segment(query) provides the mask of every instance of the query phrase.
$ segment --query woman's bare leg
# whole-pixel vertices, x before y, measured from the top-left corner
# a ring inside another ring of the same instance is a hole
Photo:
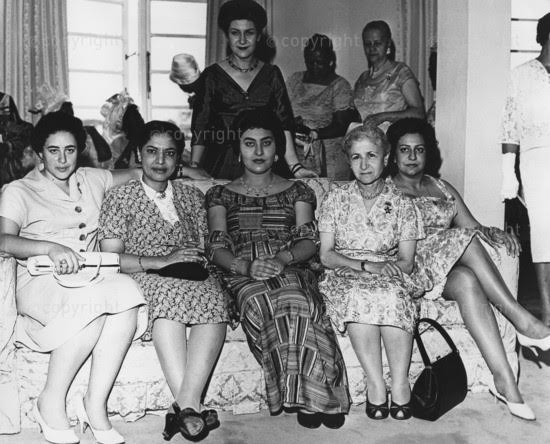
[[[84,401],[85,406],[92,428],[99,430],[108,430],[112,427],[107,416],[107,400],[136,331],[138,308],[133,308],[123,312],[106,316],[104,324],[98,341],[93,349],[89,382]]]
[[[478,239],[474,238],[459,261],[459,264],[467,267],[475,274],[480,285],[487,299],[500,311],[508,318],[519,332],[529,337],[539,339],[544,337],[550,335],[550,328],[545,325],[521,306],[511,294],[506,285],[496,266],[491,259],[488,253]]]
[[[383,326],[380,329],[385,348],[386,355],[388,359],[391,375],[391,385],[392,401],[400,405],[407,404],[410,400],[410,386],[408,376],[411,358],[413,338],[411,334],[397,327]]]
[[[477,345],[493,376],[497,390],[505,396],[511,402],[523,402],[522,398],[517,385],[515,376],[508,362],[496,320],[489,301],[479,281],[476,273],[466,266],[456,265],[449,275],[443,293],[444,297],[457,302],[465,324]]]
[[[541,262],[539,263],[534,263],[535,272],[536,272],[538,286],[541,302],[541,313],[542,321],[545,325],[550,326],[550,262]]]
[[[366,376],[368,396],[369,401],[374,404],[383,404],[386,400],[386,388],[383,376],[381,345],[381,336],[380,327],[376,325],[363,324],[357,323],[349,323],[347,328],[351,343]]]
[[[61,346],[51,352],[45,387],[39,396],[38,405],[40,413],[48,425],[55,429],[67,429],[69,424],[66,412],[66,397],[71,384],[78,371],[91,353],[99,338],[105,321],[105,316],[99,316]]]

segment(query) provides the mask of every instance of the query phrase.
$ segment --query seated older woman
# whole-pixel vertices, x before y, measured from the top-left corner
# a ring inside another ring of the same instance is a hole
[[[412,347],[412,335],[417,317],[417,311],[413,297],[420,296],[429,285],[412,272],[417,239],[424,237],[421,218],[410,199],[406,198],[391,182],[385,182],[381,175],[387,160],[389,149],[384,133],[376,127],[361,126],[352,130],[344,139],[344,147],[356,181],[329,191],[322,204],[319,219],[321,261],[328,269],[325,279],[319,285],[327,304],[328,313],[340,332],[348,331],[353,348],[366,375],[368,391],[366,413],[371,419],[384,419],[390,414],[394,419],[407,419],[411,416],[408,372]],[[391,373],[391,404],[389,408],[382,368],[381,337],[384,342]]]
[[[70,427],[65,408],[67,392],[77,372],[91,354],[92,360],[87,393],[78,405],[78,414],[83,430],[88,424],[98,442],[114,444],[124,442],[124,438],[112,428],[107,416],[107,400],[123,360],[133,338],[139,337],[143,331],[138,324],[138,307],[145,303],[138,285],[129,277],[117,274],[106,274],[101,281],[79,288],[66,288],[58,283],[65,274],[78,273],[84,258],[78,253],[97,250],[97,230],[100,207],[104,195],[110,187],[125,182],[138,173],[132,170],[113,172],[91,168],[77,168],[79,156],[85,147],[86,133],[80,120],[61,112],[44,115],[32,132],[32,146],[43,163],[43,169],[35,168],[23,178],[8,184],[0,197],[0,250],[18,258],[16,298],[20,317],[17,324],[16,340],[34,350],[51,353],[46,383],[34,406],[34,416],[47,440],[53,443],[78,443],[79,439]],[[56,272],[32,277],[25,267],[25,259],[37,255],[47,255],[55,267]]]
[[[243,328],[254,356],[263,369],[266,383],[267,401],[270,411],[274,413],[284,408],[298,408],[298,423],[309,428],[319,427],[322,421],[327,427],[340,427],[350,406],[345,365],[329,320],[326,316],[314,273],[307,264],[317,251],[318,234],[314,220],[315,193],[301,181],[292,182],[274,174],[272,168],[273,164],[284,159],[284,133],[280,122],[273,112],[257,110],[242,112],[237,118],[234,129],[241,138],[236,150],[243,163],[244,175],[225,186],[217,186],[210,189],[206,196],[210,233],[210,255],[214,263],[224,270],[223,279],[236,302]]]
[[[493,227],[484,227],[473,216],[458,193],[448,182],[435,178],[440,164],[440,157],[433,128],[422,119],[407,118],[394,123],[388,131],[391,148],[388,170],[396,186],[413,199],[415,204],[422,214],[427,236],[418,243],[417,260],[419,268],[437,285],[444,284],[443,297],[457,302],[467,328],[476,342],[494,377],[494,384],[490,389],[495,396],[506,403],[511,413],[524,419],[532,420],[536,418],[529,406],[523,402],[515,377],[507,359],[491,305],[499,309],[512,323],[518,331],[518,340],[522,345],[550,349],[550,329],[524,309],[513,297],[480,240],[484,239],[494,246],[505,245],[509,254],[517,256],[521,247],[515,236]]]
[[[215,277],[198,276],[201,271],[203,240],[207,232],[204,197],[199,190],[191,186],[169,180],[175,172],[184,147],[184,137],[177,126],[168,122],[153,121],[146,124],[139,143],[143,169],[143,177],[113,190],[107,196],[103,204],[100,219],[100,243],[102,250],[120,253],[121,271],[130,274],[140,285],[149,304],[149,327],[145,339],[152,339],[169,387],[176,400],[166,414],[166,426],[163,434],[167,441],[180,431],[188,439],[198,440],[205,437],[209,430],[219,425],[216,412],[212,410],[201,410],[201,397],[224,341],[228,318],[226,299]],[[191,332],[187,341],[187,326]]]

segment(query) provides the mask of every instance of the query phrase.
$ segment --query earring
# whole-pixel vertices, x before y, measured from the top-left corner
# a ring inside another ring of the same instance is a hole
[[[239,164],[240,162],[241,164],[242,160],[241,155],[240,152],[237,159]]]
[[[276,154],[274,158],[274,162],[277,162],[279,158],[280,157]]]

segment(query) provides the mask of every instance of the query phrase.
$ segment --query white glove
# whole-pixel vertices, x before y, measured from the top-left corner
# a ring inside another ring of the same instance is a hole
[[[501,198],[502,200],[509,199],[513,199],[517,197],[519,187],[519,183],[516,176],[515,171],[515,164],[516,154],[509,152],[503,154],[502,159],[502,175]]]

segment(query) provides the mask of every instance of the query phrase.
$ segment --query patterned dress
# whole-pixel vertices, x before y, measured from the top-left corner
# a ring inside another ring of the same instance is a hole
[[[476,234],[481,234],[478,230],[470,228],[451,228],[452,222],[457,213],[457,206],[455,198],[448,190],[442,181],[426,175],[435,183],[444,195],[444,198],[428,196],[417,197],[412,200],[421,213],[425,229],[426,237],[417,243],[416,260],[420,273],[424,273],[434,286],[444,286],[448,275],[452,268],[462,255]]]
[[[396,62],[394,67],[384,75],[372,78],[370,72],[366,71],[361,74],[354,86],[354,103],[361,116],[362,120],[372,114],[390,111],[401,111],[407,109],[407,104],[402,91],[403,84],[412,79],[418,86],[418,81],[409,67],[405,64],[400,62]],[[379,126],[385,132],[391,123],[385,122]]]
[[[180,220],[173,225],[164,219],[155,203],[147,197],[140,181],[133,181],[109,191],[101,207],[99,239],[123,239],[126,253],[147,256],[160,256],[168,254],[175,248],[186,243],[202,244],[207,229],[203,195],[197,188],[172,181],[174,193],[174,204]],[[194,281],[160,276],[143,272],[138,272],[131,275],[139,284],[149,305],[149,317],[148,330],[142,339],[151,341],[151,331],[153,323],[156,319],[165,318],[185,324],[198,324],[227,322],[229,318],[227,301],[217,280],[210,275],[206,281]]]
[[[354,107],[351,87],[348,81],[342,77],[336,75],[333,81],[326,85],[303,82],[305,72],[296,72],[287,80],[287,87],[294,114],[302,118],[306,126],[313,129],[324,128],[331,124],[334,113],[348,110]],[[333,180],[348,180],[350,176],[350,169],[344,152],[342,148],[342,137],[314,141],[310,150],[306,156],[303,147],[296,146],[296,150],[299,160],[305,167],[314,171],[321,176],[327,177]]]
[[[420,214],[410,199],[404,196],[391,181],[387,181],[383,190],[367,214],[363,199],[356,180],[340,187],[336,187],[327,194],[320,209],[319,228],[320,232],[335,233],[335,251],[349,258],[379,262],[384,261],[397,260],[398,245],[400,241],[415,240],[425,237]],[[319,285],[326,301],[328,313],[340,332],[344,333],[349,322],[398,327],[412,333],[418,314],[414,298],[422,295],[432,285],[423,275],[416,273],[405,275],[403,279],[373,273],[359,278],[337,277],[332,270],[328,270]]]
[[[240,319],[252,353],[263,369],[266,382],[267,402],[271,412],[278,412],[284,407],[303,407],[311,411],[333,413],[347,413],[350,405],[345,364],[317,287],[317,278],[307,264],[294,264],[286,267],[282,274],[267,280],[256,280],[240,275],[224,274],[224,281],[235,300],[240,314]],[[227,232],[215,231],[210,234],[209,251],[211,256],[217,248],[228,248],[238,257],[250,260],[288,249],[297,242],[304,240],[319,241],[315,222],[296,227],[295,203],[301,201],[315,205],[315,193],[302,182],[296,181],[288,189],[267,197],[252,197],[236,193],[223,186],[217,186],[210,189],[206,197],[207,207],[223,206],[226,210]]]

